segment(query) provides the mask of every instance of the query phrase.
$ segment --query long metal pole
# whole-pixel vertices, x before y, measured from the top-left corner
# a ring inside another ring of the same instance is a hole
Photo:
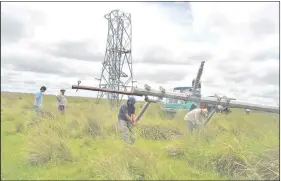
[[[241,108],[254,110],[258,111],[262,111],[275,113],[279,113],[280,111],[279,107],[272,106],[268,106],[262,105],[252,104],[240,102],[232,101],[228,103],[224,100],[223,99],[220,103],[216,98],[202,97],[200,98],[196,97],[192,97],[191,94],[186,93],[182,93],[166,92],[164,93],[159,90],[151,90],[147,91],[146,89],[136,88],[132,90],[132,95],[144,95],[149,96],[162,97],[174,99],[189,101],[205,103],[206,104],[218,104],[218,103],[224,106],[226,106],[234,108]]]
[[[151,102],[147,102],[144,107],[143,107],[139,113],[136,118],[136,122],[139,122],[140,118],[142,117],[144,113],[147,109]]]
[[[216,111],[216,109],[212,109],[210,113],[208,115],[204,123],[205,126],[210,120],[215,113]]]
[[[163,92],[160,90],[154,90],[150,89],[150,90],[139,88],[133,88],[131,92],[125,91],[120,91],[108,89],[104,89],[96,87],[82,86],[73,85],[71,89],[79,89],[95,91],[99,91],[106,92],[123,94],[127,95],[144,96],[152,96],[162,98],[167,98],[181,100],[197,102],[199,102],[207,104],[212,104],[216,105],[219,104],[223,106],[226,106],[234,108],[241,108],[254,110],[259,111],[270,112],[275,113],[279,113],[280,111],[279,107],[253,104],[246,103],[240,102],[232,101],[228,103],[224,100],[223,99],[220,103],[216,98],[206,97],[202,97],[200,98],[191,96],[192,93],[183,93],[167,92]]]

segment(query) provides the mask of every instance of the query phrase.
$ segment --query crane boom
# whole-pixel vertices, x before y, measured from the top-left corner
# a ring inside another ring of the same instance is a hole
[[[197,74],[193,87],[193,93],[194,95],[196,91],[199,86],[200,80],[203,72],[203,68],[205,63],[205,61],[202,61],[199,69],[197,73]]]

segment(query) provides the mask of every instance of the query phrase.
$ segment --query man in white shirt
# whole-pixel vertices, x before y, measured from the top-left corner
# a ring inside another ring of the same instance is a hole
[[[66,90],[63,88],[59,91],[61,92],[56,96],[58,109],[59,112],[64,113],[66,105],[67,99],[66,101],[66,96],[64,95]]]
[[[192,133],[193,129],[203,126],[206,118],[207,116],[208,110],[206,109],[196,108],[189,112],[185,115],[184,120],[188,122],[188,125],[190,133]]]

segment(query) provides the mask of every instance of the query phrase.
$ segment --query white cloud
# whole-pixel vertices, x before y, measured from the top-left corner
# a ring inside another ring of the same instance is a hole
[[[4,2],[1,8],[1,25],[6,20],[5,29],[9,29],[12,23],[21,22],[19,33],[18,37],[1,42],[2,58],[1,67],[1,86],[3,90],[22,89],[22,83],[26,82],[26,89],[35,90],[44,83],[49,86],[48,91],[56,92],[61,85],[69,85],[76,84],[77,80],[81,79],[84,85],[97,85],[98,81],[93,79],[101,74],[102,62],[105,51],[107,31],[107,21],[103,16],[114,9],[119,9],[132,14],[133,43],[132,48],[133,66],[134,76],[140,86],[146,83],[156,87],[160,85],[167,87],[190,85],[192,80],[196,75],[201,60],[206,60],[205,67],[202,77],[203,86],[202,90],[204,95],[208,96],[218,92],[223,94],[235,96],[239,100],[257,101],[259,103],[270,103],[274,104],[279,97],[278,93],[279,87],[279,64],[278,3],[260,2],[203,2],[181,3],[135,3],[70,2],[57,2],[53,3],[47,2],[10,3]],[[96,96],[94,92],[70,90],[73,95]],[[10,74],[12,71],[17,72],[21,77],[16,79]],[[63,42],[70,45],[62,53],[61,48]],[[9,30],[4,36],[8,37]],[[267,96],[269,91],[272,96]],[[2,19],[2,13],[6,14]],[[37,83],[32,85],[32,81]]]

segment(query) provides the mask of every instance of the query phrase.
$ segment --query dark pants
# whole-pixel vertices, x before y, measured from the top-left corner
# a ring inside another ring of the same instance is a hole
[[[65,109],[65,106],[63,105],[59,105],[58,107],[58,111],[62,113],[64,113]]]
[[[131,122],[123,120],[118,120],[118,122],[119,128],[123,138],[126,142],[128,142],[132,144],[134,142],[134,138],[135,134],[133,128],[133,124]],[[130,133],[128,135],[126,128],[127,127]]]

